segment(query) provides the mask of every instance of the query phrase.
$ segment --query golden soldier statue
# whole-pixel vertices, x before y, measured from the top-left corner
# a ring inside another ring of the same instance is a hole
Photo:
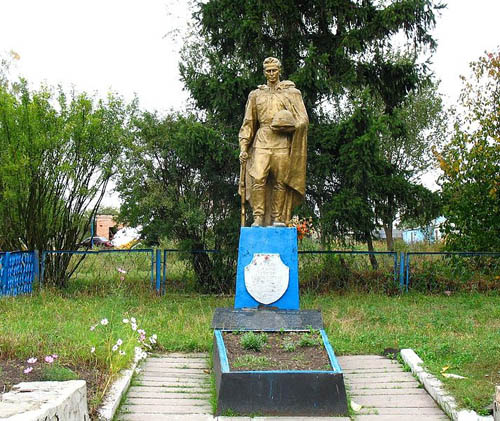
[[[239,132],[240,160],[242,167],[247,169],[240,175],[245,178],[243,186],[250,186],[239,190],[250,202],[253,212],[253,226],[285,226],[291,220],[293,208],[302,201],[305,193],[305,175],[306,169],[308,117],[300,92],[292,81],[280,81],[281,62],[277,59],[270,56],[264,60],[263,64],[267,85],[261,85],[250,93],[247,101],[243,123]]]

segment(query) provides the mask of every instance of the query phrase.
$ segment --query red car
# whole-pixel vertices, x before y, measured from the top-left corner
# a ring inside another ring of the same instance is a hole
[[[112,248],[113,246],[111,242],[110,241],[103,237],[97,236],[92,237],[89,237],[82,241],[79,245],[79,247],[83,247],[90,248],[91,246],[91,240],[94,247],[99,247]]]

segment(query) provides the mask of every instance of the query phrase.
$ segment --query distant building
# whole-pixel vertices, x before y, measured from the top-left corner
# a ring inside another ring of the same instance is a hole
[[[117,224],[114,220],[114,215],[96,215],[96,231],[95,235],[106,238],[106,239],[111,240],[116,232],[125,226],[122,224]]]
[[[373,234],[374,239],[385,240],[386,238],[386,234],[384,229],[377,229]],[[393,228],[392,235],[394,240],[397,239],[402,239],[403,233],[400,229]]]
[[[442,224],[445,222],[445,218],[441,216],[432,221],[428,226],[424,227],[420,227],[409,229],[403,230],[403,241],[408,244],[426,241],[433,243],[439,241],[443,238]]]

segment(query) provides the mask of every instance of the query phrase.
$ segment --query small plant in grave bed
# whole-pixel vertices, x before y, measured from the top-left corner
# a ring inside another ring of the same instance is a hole
[[[282,345],[282,348],[287,352],[292,352],[296,351],[296,345],[293,341],[287,340],[285,340]]]
[[[242,335],[240,343],[244,349],[260,352],[264,346],[267,342],[267,335],[264,333],[256,334],[253,330]]]
[[[310,329],[310,331],[301,335],[301,337],[298,343],[299,348],[300,347],[312,347],[319,346],[322,344],[322,340],[319,331],[312,329]]]
[[[244,355],[239,357],[235,360],[233,364],[234,368],[248,367],[250,369],[259,369],[263,368],[268,367],[272,364],[272,361],[268,358],[264,356],[259,357],[254,355]]]

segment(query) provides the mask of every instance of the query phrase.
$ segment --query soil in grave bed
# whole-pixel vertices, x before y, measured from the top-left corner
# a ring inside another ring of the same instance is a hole
[[[243,371],[250,370],[254,371],[279,370],[333,370],[319,331],[299,332],[253,332],[223,332],[223,338],[231,371]],[[260,351],[255,349],[260,347]]]

